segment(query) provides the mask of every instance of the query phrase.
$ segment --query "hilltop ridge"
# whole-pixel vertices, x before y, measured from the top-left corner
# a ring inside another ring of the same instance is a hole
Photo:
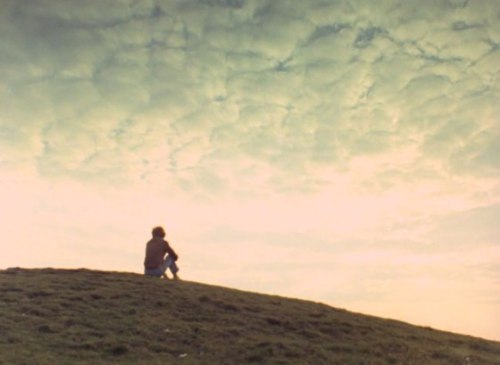
[[[358,314],[317,303],[183,281],[167,281],[135,274],[86,270],[38,269],[17,269],[0,270],[0,364],[232,364],[500,364],[500,343],[411,325],[402,322]]]

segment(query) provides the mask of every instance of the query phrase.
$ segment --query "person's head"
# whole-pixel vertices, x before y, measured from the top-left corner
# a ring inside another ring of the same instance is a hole
[[[164,238],[165,236],[165,232],[163,228],[164,227],[158,226],[154,228],[153,228],[152,232],[152,236],[155,237]]]

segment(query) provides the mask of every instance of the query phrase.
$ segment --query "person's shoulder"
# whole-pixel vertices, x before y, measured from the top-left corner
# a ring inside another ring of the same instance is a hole
[[[153,237],[146,243],[149,245],[156,245],[156,246],[160,245],[165,244],[165,241],[162,239],[157,237]]]

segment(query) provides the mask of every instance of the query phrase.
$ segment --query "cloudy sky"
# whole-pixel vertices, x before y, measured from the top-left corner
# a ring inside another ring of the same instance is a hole
[[[352,310],[500,340],[500,58],[500,3],[495,0],[307,0],[87,0],[0,0],[0,250],[0,267],[85,267],[94,269],[142,272],[144,246],[154,225],[164,225],[171,244],[180,254],[181,275],[184,279],[313,300]]]

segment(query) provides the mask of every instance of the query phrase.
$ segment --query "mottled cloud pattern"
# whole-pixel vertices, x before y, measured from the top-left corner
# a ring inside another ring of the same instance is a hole
[[[160,200],[177,209],[172,214],[194,263],[191,271],[215,281],[231,270],[227,284],[343,303],[353,309],[375,308],[380,303],[416,303],[412,294],[424,289],[430,298],[445,292],[449,298],[476,295],[482,318],[477,320],[490,328],[483,333],[500,337],[489,319],[500,316],[500,297],[491,289],[500,283],[498,219],[500,218],[500,3],[497,0],[3,0],[0,2],[0,199],[11,197],[17,189],[19,215],[9,215],[9,222],[26,220],[26,211],[43,211],[43,206],[61,220],[79,216],[82,226],[93,226],[90,202],[100,204],[103,193],[111,202],[101,209],[102,232],[111,230],[110,241],[119,242],[120,223],[137,216],[137,224],[150,224],[151,209]],[[303,278],[299,268],[330,280],[335,290],[326,292]],[[111,198],[100,190],[99,194],[80,192],[86,201],[74,202],[70,191],[125,189],[122,198]],[[45,216],[29,215],[46,230],[53,223]],[[250,246],[263,259],[255,263],[241,248]],[[39,182],[44,198],[25,193]],[[279,268],[281,276],[265,275],[265,267]],[[461,282],[471,293],[449,283]],[[395,296],[393,287],[405,288]]]
[[[401,164],[385,160],[372,172],[384,177],[387,187],[416,175],[498,177],[500,152],[498,86],[500,30],[498,19],[500,10],[496,1],[353,2],[347,1],[312,1],[301,4],[288,1],[133,1],[41,2],[3,1],[2,6],[1,117],[2,165],[12,167],[22,164],[34,164],[41,175],[67,175],[85,178],[150,179],[160,175],[173,183],[186,180],[193,190],[236,190],[247,175],[262,171],[278,189],[285,183],[289,189],[320,188],[314,178],[324,166],[349,170],[352,159],[389,154],[412,154]],[[287,181],[294,175],[295,185]]]

